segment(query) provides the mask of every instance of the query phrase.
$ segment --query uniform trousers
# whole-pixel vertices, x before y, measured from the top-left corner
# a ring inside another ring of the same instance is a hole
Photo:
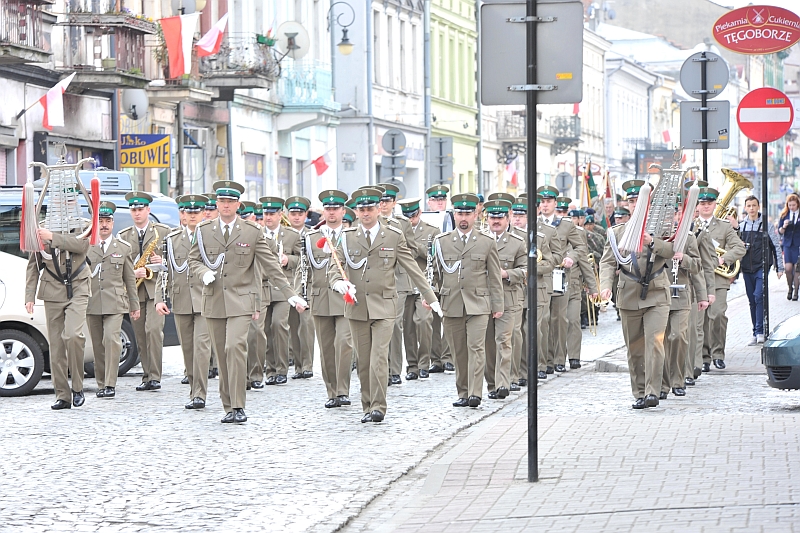
[[[140,318],[132,322],[139,355],[143,371],[142,384],[151,381],[161,381],[162,373],[162,358],[164,317],[155,311],[155,301],[152,299],[140,300]]]
[[[121,338],[121,327],[124,315],[120,314],[94,315],[87,315],[86,319],[92,343],[94,354],[95,377],[98,389],[109,387],[115,388],[118,375],[122,347]]]
[[[397,315],[395,321],[389,348],[389,371],[390,375],[398,375],[402,372],[404,327],[403,317],[406,303],[413,294],[406,292],[397,292],[398,299],[396,305]]]
[[[319,341],[322,377],[327,389],[328,398],[334,398],[338,396],[349,396],[352,354],[352,338],[348,319],[343,316],[312,316]]]
[[[387,410],[386,393],[388,382],[389,372],[387,355],[395,320],[394,318],[362,320],[349,319],[349,323],[354,346],[357,356],[357,367],[361,390],[361,400],[363,413],[368,413],[377,410],[385,415]]]
[[[49,348],[51,377],[57,400],[63,400],[72,403],[71,389],[79,393],[83,387],[85,337],[83,333],[89,296],[89,287],[88,282],[73,284],[73,298],[65,302],[56,302],[48,301],[44,302],[49,335]],[[70,390],[68,373],[72,378],[72,386]]]
[[[428,370],[431,363],[431,349],[433,329],[432,311],[423,307],[421,294],[411,294],[406,297],[405,304],[403,308],[403,336],[407,365],[407,372],[419,373],[420,369]]]
[[[251,322],[248,329],[247,362],[247,382],[263,381],[266,363],[266,354],[267,338],[264,326],[267,315],[267,304],[260,309],[259,319]]]
[[[716,301],[709,306],[705,313],[703,349],[703,362],[709,363],[713,360],[719,359],[724,360],[725,356],[725,345],[728,319],[726,315],[727,307],[727,299],[728,290],[726,282],[724,287],[715,289]]]
[[[520,318],[521,324],[520,328],[515,328],[515,337],[512,341],[512,346],[515,353],[514,360],[514,367],[512,367],[512,381],[519,379],[528,379],[528,306],[524,304],[522,314]],[[534,359],[537,364],[544,357],[546,352],[545,347],[548,340],[543,331],[545,324],[549,325],[549,317],[544,310],[549,310],[551,295],[548,291],[548,283],[552,283],[549,278],[539,277],[537,281],[537,353]]]
[[[487,314],[479,315],[465,315],[461,317],[443,317],[443,326],[447,340],[455,355],[456,385],[459,398],[466,399],[470,396],[482,397],[483,383],[485,368],[485,354],[486,332],[491,315]]]
[[[286,301],[274,301],[267,307],[264,325],[266,336],[266,376],[286,375],[288,371],[288,361],[289,327],[288,320],[290,304]]]
[[[690,309],[681,309],[677,310],[670,310],[665,336],[665,355],[661,391],[668,392],[672,388],[685,388],[684,383],[686,364],[689,352]]]
[[[559,293],[553,293],[550,300],[549,315],[544,321],[542,329],[543,329],[542,342],[544,347],[543,356],[539,361],[539,371],[545,371],[547,367],[554,367],[556,363],[556,355],[559,346],[565,344],[566,333],[568,326],[567,314],[569,299],[568,295],[556,295]],[[561,349],[565,351],[565,347]],[[561,357],[565,357],[564,353]]]
[[[576,282],[577,288],[570,291],[567,314],[568,322],[567,334],[565,340],[566,352],[562,352],[571,360],[580,360],[581,356],[582,335],[581,324],[581,309],[586,300],[586,293],[579,282]],[[565,365],[566,361],[563,355],[557,364]]]
[[[694,350],[693,367],[698,369],[702,368],[703,358],[704,334],[704,326],[706,313],[707,309],[702,311],[698,310],[696,313],[696,321],[694,325],[696,333],[694,341]]]
[[[508,389],[512,380],[512,362],[513,356],[512,341],[515,330],[520,330],[520,326],[522,314],[522,307],[512,310],[506,309],[501,317],[496,319],[490,317],[487,324],[485,340],[485,378],[490,391],[504,387]]]
[[[244,315],[225,318],[206,318],[207,327],[218,357],[219,371],[219,394],[224,409],[227,413],[239,408],[244,409],[246,402],[247,342],[247,334],[249,326],[252,321],[251,315]]]
[[[447,339],[442,330],[443,320],[437,313],[433,313],[432,330],[431,358],[431,366],[436,365],[443,367],[445,363],[452,362],[452,353],[447,341]]]
[[[663,376],[664,356],[664,338],[670,309],[668,304],[634,310],[620,309],[624,340],[627,347],[627,356],[633,394],[635,399],[643,398],[647,395],[659,396]]]
[[[199,312],[191,314],[175,314],[174,316],[177,330],[182,349],[186,374],[189,380],[190,399],[199,398],[206,400],[208,385],[208,374],[210,359],[211,341],[206,320]]]
[[[289,357],[293,360],[295,372],[300,374],[304,371],[313,371],[314,341],[314,322],[310,312],[305,312],[300,315],[295,308],[290,306],[289,315]]]

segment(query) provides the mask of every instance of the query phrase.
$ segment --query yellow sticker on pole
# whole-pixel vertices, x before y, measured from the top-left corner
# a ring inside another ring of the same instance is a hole
[[[571,72],[567,72],[565,73],[556,73],[556,80],[570,80],[573,78],[573,74]]]

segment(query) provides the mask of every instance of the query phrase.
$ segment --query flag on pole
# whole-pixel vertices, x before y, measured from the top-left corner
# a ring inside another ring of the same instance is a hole
[[[169,64],[169,79],[175,79],[191,72],[191,55],[194,32],[199,18],[199,12],[186,15],[182,15],[160,19],[164,40],[167,48]]]
[[[597,197],[597,190],[591,171],[591,162],[587,162],[585,166],[582,193],[582,200],[581,198],[582,207],[591,207],[592,205],[593,199]]]
[[[76,74],[74,73],[59,82],[44,95],[39,100],[44,109],[43,120],[43,127],[48,130],[52,130],[54,126],[64,127],[64,118],[63,95]]]
[[[670,130],[666,129],[662,131],[662,139],[664,143],[670,143],[671,141],[671,137]]]
[[[516,165],[516,159],[514,159],[505,166],[504,173],[504,177],[506,182],[510,184],[514,187],[518,187],[518,175]]]
[[[198,55],[199,57],[203,57],[217,54],[219,52],[228,19],[228,15],[226,12],[212,27],[196,44]]]
[[[317,176],[321,176],[329,168],[329,164],[331,161],[327,154],[327,152],[319,157],[312,161],[313,166],[314,165]]]

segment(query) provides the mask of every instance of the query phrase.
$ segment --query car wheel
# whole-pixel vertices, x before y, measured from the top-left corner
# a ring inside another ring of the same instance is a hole
[[[29,394],[36,386],[41,378],[44,367],[44,357],[40,347],[31,336],[21,331],[8,329],[0,331],[0,397],[20,396]]]
[[[133,328],[129,318],[126,316],[123,320],[121,330],[122,351],[120,357],[120,364],[118,374],[119,378],[123,376],[133,368],[138,362],[138,351]]]

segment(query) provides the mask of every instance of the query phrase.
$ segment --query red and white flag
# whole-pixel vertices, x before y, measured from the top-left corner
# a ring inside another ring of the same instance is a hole
[[[327,152],[311,162],[314,165],[317,176],[321,176],[329,167],[329,164],[331,161],[327,154]]]
[[[518,187],[518,175],[516,165],[516,158],[506,165],[504,171],[504,177],[506,182],[510,184],[514,187]]]
[[[77,73],[74,73],[62,80],[52,88],[43,96],[39,100],[44,109],[43,120],[43,127],[48,130],[52,130],[54,126],[64,127],[64,118],[63,94]]]
[[[662,139],[664,143],[668,143],[671,142],[671,137],[670,130],[666,129],[662,131]]]
[[[191,54],[194,34],[200,13],[191,14],[165,18],[160,20],[165,43],[167,48],[169,63],[169,78],[174,79],[191,72]]]
[[[217,54],[219,52],[228,19],[228,15],[226,12],[211,28],[196,44],[198,55],[199,57],[203,57]]]

